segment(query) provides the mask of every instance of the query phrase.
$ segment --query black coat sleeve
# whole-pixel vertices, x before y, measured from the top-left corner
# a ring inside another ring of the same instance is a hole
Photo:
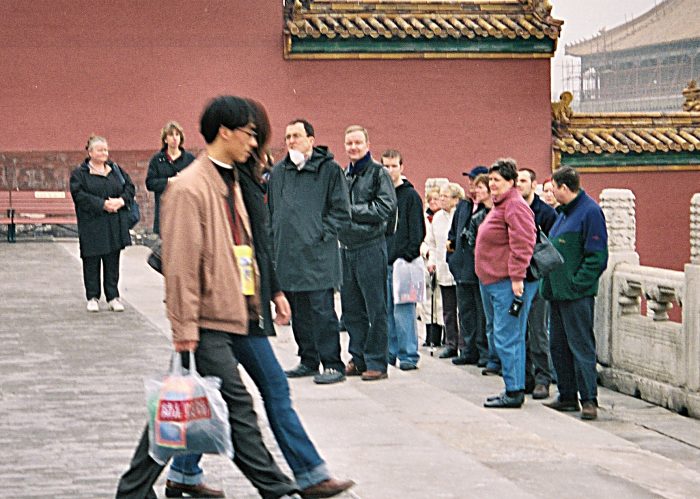
[[[409,238],[409,242],[406,248],[406,253],[400,257],[409,262],[420,256],[420,248],[426,234],[425,219],[423,215],[423,211],[422,202],[419,194],[414,189],[411,194],[410,201],[408,205],[407,216],[408,220]]]

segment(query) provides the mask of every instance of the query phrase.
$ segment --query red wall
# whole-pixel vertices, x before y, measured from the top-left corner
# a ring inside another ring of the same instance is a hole
[[[329,145],[341,164],[347,162],[342,146],[342,130],[355,122],[368,126],[373,153],[377,158],[386,147],[399,148],[405,155],[407,177],[421,190],[425,178],[442,175],[460,181],[460,173],[478,163],[490,164],[499,156],[510,156],[544,174],[550,165],[549,60],[465,60],[285,61],[282,57],[282,1],[240,2],[228,0],[151,2],[64,0],[4,0],[0,5],[3,28],[0,32],[0,77],[2,120],[0,151],[81,151],[90,132],[107,136],[115,160],[120,161],[120,151],[142,151],[145,160],[159,147],[159,129],[169,118],[181,121],[187,134],[186,146],[197,148],[203,145],[197,131],[198,117],[207,99],[220,93],[251,96],[266,105],[273,122],[273,148],[281,151],[284,126],[291,118],[306,117],[317,127],[317,142]]]
[[[689,227],[690,223],[690,204],[692,196],[700,190],[700,172],[642,172],[640,173],[590,173],[582,175],[583,188],[597,200],[601,191],[605,188],[623,188],[632,190],[636,198],[637,236],[637,250],[642,265],[679,270],[683,270],[683,266],[690,261]]]

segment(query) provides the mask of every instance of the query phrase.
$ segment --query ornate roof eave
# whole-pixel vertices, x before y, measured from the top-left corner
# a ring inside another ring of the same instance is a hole
[[[683,112],[665,113],[574,113],[570,106],[574,95],[565,91],[558,102],[552,103],[552,137],[553,169],[562,166],[573,166],[591,172],[681,170],[700,170],[700,100],[691,100],[699,98],[697,88],[692,81],[683,92],[686,97]]]
[[[552,18],[550,0],[454,1],[436,0],[383,2],[379,1],[289,0],[285,12],[285,57],[289,59],[400,58],[548,58],[554,55],[563,22]]]

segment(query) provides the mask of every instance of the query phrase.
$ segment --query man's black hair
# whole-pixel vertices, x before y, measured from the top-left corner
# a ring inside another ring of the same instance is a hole
[[[302,118],[298,118],[300,119],[295,119],[291,121],[286,125],[289,126],[293,125],[297,123],[301,123],[303,126],[306,134],[310,137],[315,137],[315,132],[313,126],[306,120]]]
[[[566,185],[572,193],[574,193],[580,190],[580,175],[574,168],[568,167],[561,167],[554,172],[551,179],[559,186]]]
[[[251,120],[252,113],[249,105],[243,98],[227,95],[216,97],[209,102],[200,119],[200,131],[207,144],[213,143],[216,138],[220,127],[223,126],[231,130],[246,126]]]

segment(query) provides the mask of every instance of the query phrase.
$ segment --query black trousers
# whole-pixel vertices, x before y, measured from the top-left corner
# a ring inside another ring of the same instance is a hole
[[[325,370],[331,368],[343,372],[345,367],[340,357],[339,323],[334,307],[334,291],[333,288],[324,290],[304,291],[295,292],[285,291],[291,307],[292,317],[292,328],[295,340],[298,346],[298,353],[302,364],[312,369],[318,369],[320,362]]]
[[[387,248],[383,239],[371,245],[357,249],[341,249],[343,276],[343,282],[341,290],[341,299],[344,323],[349,334],[349,352],[355,365],[360,371],[371,370],[387,372],[388,340],[388,317],[386,293],[387,265]]]
[[[460,355],[469,358],[470,360],[486,362],[488,359],[488,342],[486,336],[485,318],[479,285],[478,283],[466,283],[462,284],[457,284],[456,292],[458,309],[460,334],[464,345]]]
[[[198,372],[203,376],[216,376],[222,379],[221,394],[228,407],[232,441],[234,449],[234,462],[255,487],[264,499],[275,499],[298,491],[293,481],[282,472],[265,446],[262,438],[252,400],[241,379],[238,369],[238,362],[233,353],[231,334],[213,330],[201,329],[199,344],[195,354]],[[116,494],[116,498],[143,499],[155,499],[156,495],[152,488],[163,468],[148,455],[148,428],[146,427],[142,435],[131,462],[130,467],[121,477]],[[183,356],[183,365],[188,366],[188,356]]]
[[[102,279],[104,283],[104,292],[107,302],[119,297],[118,285],[120,269],[120,256],[121,250],[104,255],[86,257],[82,257],[83,267],[83,276],[86,293],[86,298],[89,300],[94,298],[99,299],[101,295]]]
[[[546,302],[537,292],[530,308],[527,323],[526,350],[526,387],[534,387],[535,383],[548,386],[552,383],[552,375],[550,367],[551,362],[549,345],[548,318]]]
[[[444,286],[440,285],[440,289],[442,300],[443,318],[445,326],[445,346],[449,348],[462,350],[465,346],[462,338],[459,333],[457,314],[457,298],[456,285],[450,286]]]

